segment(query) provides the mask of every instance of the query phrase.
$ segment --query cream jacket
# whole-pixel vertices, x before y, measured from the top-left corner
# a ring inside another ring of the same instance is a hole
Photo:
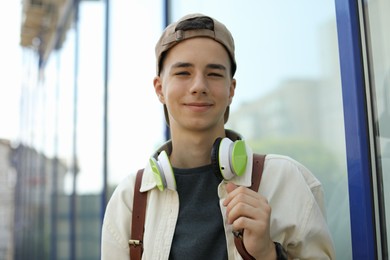
[[[277,155],[266,155],[262,179],[259,189],[259,193],[267,198],[272,210],[270,228],[272,240],[280,242],[294,259],[335,259],[335,254],[332,239],[326,223],[323,192],[321,184],[305,167],[288,157]],[[148,200],[146,212],[143,259],[168,259],[173,237],[179,209],[179,201],[177,192],[172,190],[158,191],[150,167],[146,165],[141,187],[141,191],[148,191]],[[124,179],[115,190],[107,206],[102,229],[102,243],[101,247],[102,259],[129,259],[129,249],[128,240],[130,239],[135,173]],[[242,259],[235,247],[231,226],[226,224],[225,230],[229,259]],[[227,194],[225,188],[225,182],[221,182],[218,188],[218,194],[220,199],[221,213],[226,223],[225,208],[222,203]],[[251,174],[246,174],[246,178],[233,179],[234,183],[238,185],[250,186]]]

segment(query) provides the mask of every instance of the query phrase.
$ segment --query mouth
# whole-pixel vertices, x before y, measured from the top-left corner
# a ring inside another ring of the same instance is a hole
[[[211,107],[212,105],[211,103],[201,102],[192,102],[190,103],[185,103],[185,106],[202,107]]]
[[[213,104],[205,102],[191,102],[189,103],[185,103],[184,106],[189,108],[195,111],[201,112],[202,111],[208,110],[209,108],[213,106]]]

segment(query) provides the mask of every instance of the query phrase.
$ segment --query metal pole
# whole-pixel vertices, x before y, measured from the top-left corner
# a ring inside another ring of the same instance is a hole
[[[105,19],[105,46],[104,69],[104,115],[103,136],[104,140],[103,141],[103,186],[101,200],[101,223],[103,223],[103,220],[108,197],[107,193],[108,171],[108,89],[109,67],[109,37],[110,27],[109,29],[110,23],[110,0],[106,0]]]
[[[54,140],[54,157],[52,163],[53,169],[52,174],[51,193],[51,226],[50,230],[51,240],[50,255],[50,259],[54,260],[57,259],[57,234],[58,212],[58,169],[59,165],[58,161],[59,153],[58,148],[59,150],[58,144],[59,126],[58,128],[59,120],[59,103],[60,81],[59,77],[60,71],[60,56],[58,50],[56,54],[57,70],[57,77],[55,97],[56,101],[55,102],[55,109]]]
[[[170,0],[164,0],[164,4],[163,8],[164,8],[163,20],[164,24],[164,28],[168,26],[170,22],[171,18],[170,9],[171,11]],[[165,124],[165,138],[167,140],[171,139],[170,138],[170,131],[169,126]],[[165,119],[164,122],[165,123]]]
[[[78,25],[79,5],[79,0],[74,0],[74,8],[75,16],[74,14],[75,38],[74,77],[73,116],[73,151],[72,168],[73,178],[72,193],[70,199],[70,260],[76,260],[76,203],[77,191],[76,189],[78,168],[77,155],[77,126],[78,94],[78,73],[79,51],[79,29]]]

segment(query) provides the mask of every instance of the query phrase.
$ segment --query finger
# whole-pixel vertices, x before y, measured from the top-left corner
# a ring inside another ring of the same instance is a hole
[[[239,193],[226,205],[226,213],[227,219],[230,224],[240,217],[247,217],[251,219],[261,219],[263,214],[267,215],[270,209],[267,199],[259,195],[255,197],[251,196],[247,194]]]
[[[226,185],[226,189],[228,193],[230,193],[238,187],[238,186],[233,183],[227,183]]]
[[[252,207],[262,207],[260,206],[264,203],[262,200],[260,196],[252,196],[251,194],[247,194],[242,192],[238,193],[233,195],[235,196],[232,196],[226,199],[225,202],[226,202],[225,206],[228,212],[233,208],[240,204],[240,203],[248,205]]]
[[[245,208],[241,208],[246,212],[244,216],[239,212],[234,209],[232,211],[227,218],[232,226],[233,230],[248,230],[247,236],[253,232],[257,234],[263,234],[268,231],[271,211],[271,207],[265,207],[260,210],[252,208],[246,205]]]
[[[237,231],[241,234],[239,235],[243,235],[245,229],[247,232],[251,232],[254,228],[256,222],[252,219],[247,217],[240,216],[242,217],[237,218],[234,222],[230,223],[232,226],[232,230]],[[245,234],[248,235],[249,233]]]
[[[251,206],[247,204],[243,203],[238,203],[231,207],[227,208],[226,213],[227,224],[232,224],[236,221],[241,218],[249,218],[251,219],[256,217],[255,214],[256,214],[254,208]]]
[[[223,203],[224,207],[231,203],[231,201],[236,200],[241,201],[245,201],[250,198],[259,199],[260,195],[256,192],[246,187],[233,185],[235,184],[228,183],[226,186],[226,189],[228,193]]]
[[[225,187],[228,194],[228,195],[225,199],[223,203],[224,206],[227,206],[230,202],[233,197],[234,199],[233,191],[237,189],[239,187],[233,183],[227,183]]]

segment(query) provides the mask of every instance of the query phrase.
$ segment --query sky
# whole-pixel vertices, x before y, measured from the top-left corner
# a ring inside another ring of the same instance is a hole
[[[0,29],[2,36],[0,42],[0,78],[1,82],[0,87],[0,138],[13,140],[18,137],[19,125],[19,95],[21,86],[22,50],[19,44],[20,35],[21,13],[21,5],[20,1],[7,1],[7,11],[2,13],[0,17]]]

